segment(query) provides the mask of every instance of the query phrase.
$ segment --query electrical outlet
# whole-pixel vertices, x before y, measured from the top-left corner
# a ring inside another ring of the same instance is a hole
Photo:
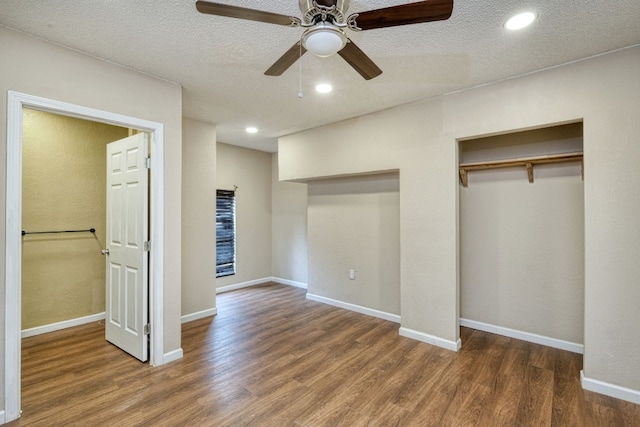
[[[349,279],[351,280],[355,280],[356,272],[356,270],[354,269],[350,269],[349,272]]]

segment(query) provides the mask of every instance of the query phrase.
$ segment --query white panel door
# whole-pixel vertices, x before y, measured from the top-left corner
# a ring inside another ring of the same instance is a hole
[[[145,327],[148,321],[148,254],[145,250],[144,243],[148,238],[148,171],[146,164],[148,148],[146,133],[141,133],[107,145],[107,209],[106,232],[107,239],[106,296],[106,339],[123,350],[142,361],[146,361],[148,357],[148,345]]]

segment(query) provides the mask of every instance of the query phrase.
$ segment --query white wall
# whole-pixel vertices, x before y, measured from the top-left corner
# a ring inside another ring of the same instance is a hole
[[[394,315],[400,315],[400,259],[399,182],[397,174],[383,174],[315,181],[309,183],[308,213],[309,293]],[[355,269],[355,280],[349,280],[350,269]]]
[[[213,314],[216,305],[215,296],[215,255],[216,221],[215,217],[216,203],[216,126],[185,118],[183,122],[183,170],[182,193],[182,303],[181,312],[183,317],[198,314]]]
[[[3,169],[0,175],[0,199],[2,203],[0,210],[1,235],[5,236],[6,162],[7,108],[6,95],[9,90],[147,120],[164,124],[165,190],[164,198],[168,201],[164,214],[165,247],[164,252],[164,353],[180,350],[181,217],[180,203],[169,203],[181,199],[182,90],[179,85],[157,79],[69,50],[0,27],[0,59],[2,57],[0,87],[0,163]],[[0,325],[0,345],[4,346],[4,325]],[[0,258],[4,264],[5,254],[5,244],[0,246]],[[0,292],[0,303],[4,306],[4,292]],[[0,377],[4,384],[4,369],[0,369]],[[4,356],[0,354],[0,365],[4,366]],[[1,289],[5,287],[3,274]],[[4,402],[4,396],[0,396],[0,402]]]
[[[216,288],[219,288],[271,277],[271,264],[272,233],[271,212],[272,203],[271,196],[271,187],[272,179],[271,172],[272,164],[271,153],[218,143],[217,148],[217,157],[216,184],[218,189],[233,190],[236,186],[236,275],[216,278]],[[211,215],[215,215],[214,209]]]
[[[307,185],[302,183],[295,183],[278,181],[278,159],[277,154],[272,154],[272,276],[287,282],[291,282],[298,286],[307,286],[308,282],[307,239]]]
[[[534,166],[534,183],[529,183],[526,169],[522,167],[469,172],[469,186],[460,190],[460,318],[583,345],[584,303],[584,193],[580,162],[563,164]],[[472,162],[532,156],[565,152],[582,151],[582,125],[577,124],[461,142],[461,162]]]
[[[514,79],[461,92],[280,138],[279,143],[280,180],[307,180],[331,176],[394,169],[400,169],[401,290],[402,326],[415,331],[421,339],[441,339],[444,346],[458,340],[459,281],[457,140],[461,140],[583,120],[585,163],[584,199],[585,225],[585,275],[584,374],[586,378],[640,392],[640,341],[634,339],[640,319],[637,303],[640,299],[640,244],[640,227],[636,226],[640,213],[640,198],[635,196],[640,186],[640,170],[634,163],[640,156],[640,104],[637,100],[640,89],[640,46]]]

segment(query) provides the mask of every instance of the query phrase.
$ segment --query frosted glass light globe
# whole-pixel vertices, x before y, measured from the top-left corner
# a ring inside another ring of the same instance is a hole
[[[342,49],[346,43],[346,36],[337,28],[329,26],[320,23],[318,26],[311,29],[303,38],[303,45],[305,49],[317,56],[322,57],[328,57],[333,55]]]

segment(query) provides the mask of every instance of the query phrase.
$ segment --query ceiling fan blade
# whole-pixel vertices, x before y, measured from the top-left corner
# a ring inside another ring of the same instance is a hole
[[[302,46],[300,42],[297,42],[268,69],[264,74],[270,76],[280,76],[300,58],[305,52],[306,54],[306,49]]]
[[[348,20],[350,28],[355,29],[365,30],[396,26],[421,23],[448,19],[451,15],[453,10],[453,0],[427,0],[407,4],[378,9],[350,15]]]
[[[343,49],[337,53],[358,72],[361,76],[367,80],[369,80],[381,74],[382,70],[359,48],[350,39]]]
[[[196,9],[202,13],[235,18],[275,24],[287,26],[297,26],[301,24],[299,18],[268,12],[217,3],[198,0],[196,3]]]

